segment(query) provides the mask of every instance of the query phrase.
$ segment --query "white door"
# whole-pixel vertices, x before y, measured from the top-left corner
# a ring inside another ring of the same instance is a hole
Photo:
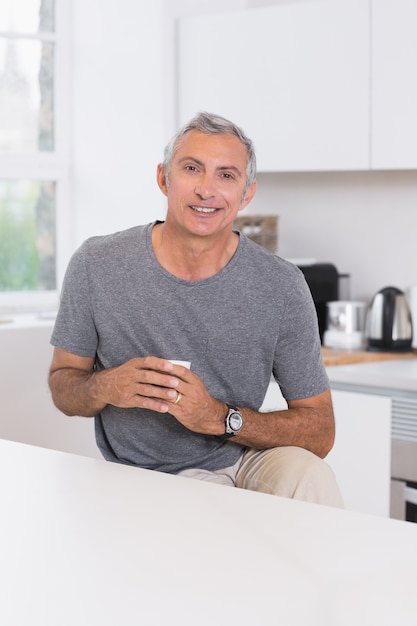
[[[391,426],[391,397],[332,390],[332,394],[336,425],[336,439],[334,447],[326,459],[334,471],[345,502],[346,509],[358,512],[373,514],[388,517],[390,508]]]

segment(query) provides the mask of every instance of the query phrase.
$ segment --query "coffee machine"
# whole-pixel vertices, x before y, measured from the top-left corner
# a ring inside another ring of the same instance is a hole
[[[339,275],[338,271],[334,265],[330,263],[314,263],[307,265],[297,264],[299,268],[303,273],[310,289],[317,312],[320,336],[321,341],[323,344],[323,336],[327,326],[327,303],[339,299]]]

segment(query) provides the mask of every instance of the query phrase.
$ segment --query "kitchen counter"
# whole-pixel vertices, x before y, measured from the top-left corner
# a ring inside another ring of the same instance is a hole
[[[326,368],[330,381],[332,389],[344,389],[353,388],[356,390],[365,389],[369,392],[374,392],[383,395],[391,395],[397,392],[414,396],[417,398],[417,358],[400,358],[395,360],[391,360],[357,363],[353,364],[332,366]]]
[[[68,626],[76,624],[129,624],[199,626],[238,624],[242,625],[331,626],[416,623],[415,576],[417,569],[417,534],[415,525],[233,488],[0,440],[0,475],[8,478],[0,481],[0,500],[4,514],[0,516],[1,591],[0,622],[14,626]]]
[[[362,363],[386,361],[409,359],[417,359],[417,350],[406,352],[376,352],[363,350],[359,351],[342,350],[338,350],[322,347],[322,354],[324,363],[326,367],[344,365],[358,363]]]

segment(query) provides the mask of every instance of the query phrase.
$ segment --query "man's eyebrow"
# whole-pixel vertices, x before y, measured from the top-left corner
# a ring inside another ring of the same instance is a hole
[[[225,165],[217,168],[218,171],[233,171],[237,176],[242,177],[242,173],[239,168],[233,165],[229,166]],[[192,156],[185,156],[181,158],[180,158],[178,162],[180,164],[185,163],[183,162],[191,161],[195,163],[197,165],[204,168],[204,163],[198,159]]]
[[[181,158],[180,158],[178,162],[180,164],[181,164],[187,161],[192,161],[198,165],[202,167],[204,167],[204,166],[203,162],[202,162],[196,158],[191,156],[185,156]]]

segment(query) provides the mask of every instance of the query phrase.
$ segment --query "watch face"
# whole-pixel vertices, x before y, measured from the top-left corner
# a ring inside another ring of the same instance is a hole
[[[235,412],[230,415],[229,420],[229,425],[232,430],[237,431],[241,428],[242,424],[242,418],[240,414],[236,412]]]

